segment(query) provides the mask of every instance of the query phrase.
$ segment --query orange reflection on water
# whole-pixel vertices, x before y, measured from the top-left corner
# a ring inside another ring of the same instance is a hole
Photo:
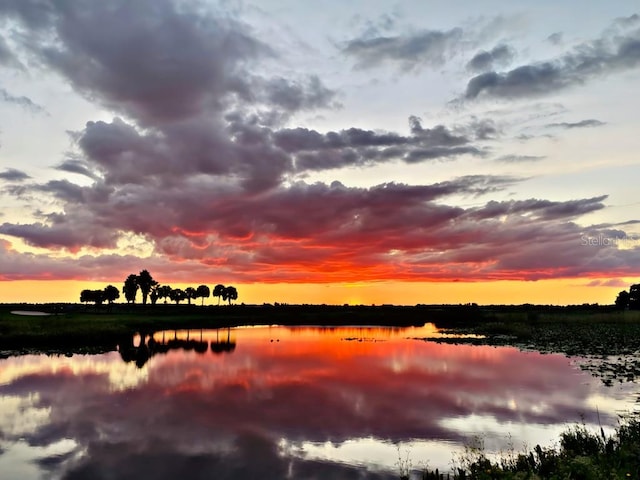
[[[455,345],[413,339],[439,335],[432,325],[419,328],[359,328],[271,327],[161,332],[121,344],[119,352],[93,356],[56,357],[36,356],[15,357],[0,361],[0,402],[15,410],[26,406],[42,414],[38,422],[24,425],[14,437],[7,433],[5,442],[31,441],[41,446],[72,438],[82,455],[79,466],[72,462],[64,468],[93,468],[102,471],[121,471],[132,466],[145,473],[149,458],[178,462],[200,455],[210,472],[234,463],[245,466],[251,461],[264,470],[284,462],[280,443],[303,452],[307,448],[330,459],[347,442],[362,442],[379,445],[413,442],[435,446],[433,452],[463,443],[470,435],[478,433],[504,442],[510,432],[515,443],[551,443],[566,423],[583,420],[597,424],[596,403],[604,426],[617,423],[616,411],[601,400],[616,397],[619,405],[632,405],[635,398],[622,389],[608,389],[573,367],[566,357],[485,346]],[[0,416],[0,432],[11,432],[11,419],[20,413]],[[531,431],[547,432],[544,438],[529,436]],[[398,455],[384,461],[392,469]],[[422,459],[437,460],[426,450]],[[119,454],[113,454],[113,445],[118,445]],[[306,464],[302,454],[297,465]]]

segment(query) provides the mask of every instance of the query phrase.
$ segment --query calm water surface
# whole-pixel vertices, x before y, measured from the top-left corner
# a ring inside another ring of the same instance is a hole
[[[567,357],[483,346],[450,345],[411,339],[438,335],[431,324],[421,328],[302,328],[265,327],[224,330],[156,333],[152,338],[134,338],[122,345],[118,353],[69,357],[23,356],[0,360],[0,479],[18,479],[248,479],[302,478],[306,479],[397,478],[399,455],[418,468],[425,461],[432,468],[450,469],[452,460],[464,444],[480,434],[487,449],[493,451],[553,444],[567,425],[584,420],[589,426],[601,423],[607,428],[615,427],[618,414],[633,410],[640,388],[636,383],[604,388],[600,381],[577,369]]]

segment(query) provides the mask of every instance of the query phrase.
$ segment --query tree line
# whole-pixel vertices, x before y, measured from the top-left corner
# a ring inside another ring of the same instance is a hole
[[[168,299],[178,304],[185,300],[191,305],[191,300],[202,299],[202,306],[205,299],[211,296],[218,297],[218,305],[221,300],[231,302],[238,299],[238,293],[236,287],[217,284],[211,292],[209,287],[203,284],[196,287],[188,287],[184,289],[173,288],[169,285],[163,285],[154,279],[146,269],[137,274],[130,274],[123,282],[122,293],[128,303],[135,303],[139,291],[141,293],[143,306],[149,301],[154,305],[162,298],[166,304]],[[99,305],[105,302],[111,303],[120,298],[120,290],[111,284],[100,290],[83,289],[79,297],[82,303],[92,302]]]
[[[624,290],[619,293],[615,301],[615,305],[620,309],[640,310],[640,284],[635,284],[630,286],[629,291]]]

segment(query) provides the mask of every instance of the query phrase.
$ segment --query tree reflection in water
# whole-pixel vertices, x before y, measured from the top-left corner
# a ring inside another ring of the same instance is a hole
[[[166,354],[170,351],[181,350],[186,352],[193,351],[198,354],[204,354],[210,349],[215,354],[232,353],[236,347],[236,341],[231,338],[231,328],[226,328],[226,336],[220,337],[220,330],[216,329],[216,340],[209,342],[203,339],[203,330],[199,329],[199,339],[191,338],[192,330],[181,331],[181,333],[186,332],[186,338],[179,338],[178,330],[174,330],[172,338],[167,339],[167,331],[162,331],[160,339],[156,339],[156,334],[144,332],[123,338],[118,344],[118,350],[122,359],[126,363],[134,362],[139,369],[145,365],[152,356]]]

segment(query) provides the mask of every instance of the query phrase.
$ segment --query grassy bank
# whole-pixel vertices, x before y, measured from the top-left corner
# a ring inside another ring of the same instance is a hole
[[[445,339],[441,341],[515,346],[547,352],[560,352],[569,355],[598,357],[602,360],[598,366],[600,373],[611,367],[605,378],[640,379],[640,360],[634,359],[640,351],[640,311],[617,311],[607,307],[500,306],[480,307],[475,305],[405,306],[241,305],[204,306],[192,305],[118,305],[97,307],[80,305],[23,305],[0,305],[0,351],[54,351],[113,350],[120,338],[139,332],[182,329],[220,328],[247,325],[364,325],[401,326],[420,325],[431,322],[454,333],[472,333],[485,336],[477,339]],[[15,310],[37,310],[56,313],[49,316],[21,316],[10,314]],[[614,365],[608,362],[611,356],[623,358]]]
[[[385,306],[375,307],[324,306],[308,305],[249,306],[239,305],[203,306],[191,305],[115,305],[98,308],[79,305],[26,305],[0,305],[0,350],[15,352],[31,351],[48,353],[57,352],[105,351],[114,349],[120,339],[138,332],[149,332],[180,329],[222,328],[247,325],[378,325],[399,326],[421,325],[429,321],[429,313],[426,308]],[[19,310],[53,312],[48,316],[23,316],[10,313]]]
[[[521,453],[509,452],[500,456],[497,460],[490,459],[481,445],[468,446],[463,454],[454,460],[454,474],[445,474],[427,469],[420,472],[410,472],[406,469],[400,472],[400,479],[418,478],[425,480],[526,480],[557,480],[574,479],[578,480],[631,479],[640,479],[640,418],[629,418],[621,423],[614,435],[607,437],[602,430],[598,432],[589,431],[584,425],[575,426],[561,434],[558,448],[542,448],[538,445],[532,451]]]

